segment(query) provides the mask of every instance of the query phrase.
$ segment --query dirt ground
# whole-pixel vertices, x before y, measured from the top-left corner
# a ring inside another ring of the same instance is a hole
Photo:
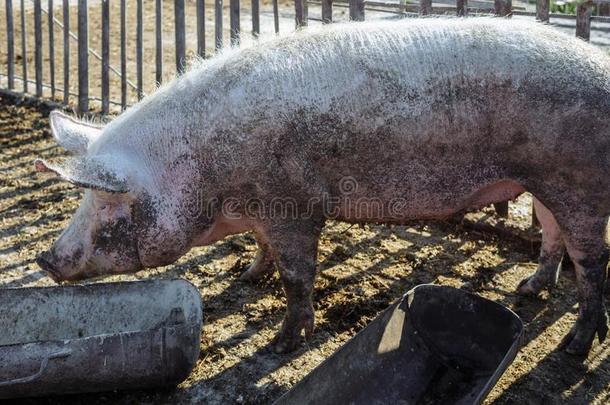
[[[558,350],[557,345],[576,318],[576,296],[573,275],[568,272],[562,275],[558,289],[538,299],[518,297],[514,292],[519,281],[534,270],[537,251],[536,242],[527,242],[527,198],[511,206],[511,219],[496,228],[507,232],[490,232],[489,225],[496,222],[492,209],[468,215],[464,220],[436,223],[419,223],[408,226],[376,226],[354,227],[341,223],[329,223],[322,238],[315,291],[316,332],[312,340],[292,354],[276,356],[267,348],[282,319],[285,302],[277,275],[255,284],[239,281],[238,277],[255,255],[255,245],[251,235],[234,236],[206,248],[194,249],[174,265],[140,272],[132,276],[111,277],[103,280],[126,280],[155,277],[187,279],[199,288],[203,301],[205,325],[202,332],[201,355],[190,377],[176,389],[91,394],[22,401],[17,403],[86,404],[177,403],[200,402],[212,404],[241,403],[268,403],[277,398],[351,337],[401,295],[417,284],[434,283],[463,288],[506,305],[516,311],[526,324],[523,346],[516,359],[490,394],[487,404],[559,404],[608,403],[610,399],[610,344],[595,345],[587,360],[580,361]],[[47,107],[0,94],[0,287],[22,287],[53,284],[39,270],[33,259],[37,252],[48,247],[69,220],[79,201],[80,190],[45,175],[35,175],[32,162],[37,157],[52,159],[64,155],[53,143],[48,130]]]

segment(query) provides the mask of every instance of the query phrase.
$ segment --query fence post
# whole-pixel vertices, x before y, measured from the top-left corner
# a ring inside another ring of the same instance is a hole
[[[196,6],[197,8],[196,12],[197,20],[197,52],[200,57],[205,58],[206,54],[205,53],[205,0],[197,0]]]
[[[142,0],[137,0],[136,6],[136,69],[137,99],[141,100],[143,96],[143,28],[142,4]]]
[[[70,66],[70,33],[69,10],[69,0],[63,0],[62,4],[63,6],[63,102],[66,106],[69,102],[70,91],[69,88]]]
[[[308,19],[307,0],[295,0],[295,14],[296,28],[304,27],[308,25]]]
[[[576,36],[585,40],[585,41],[589,41],[590,37],[592,6],[593,5],[592,1],[587,1],[577,5],[576,30]]]
[[[108,114],[109,110],[109,0],[102,0],[101,8],[102,6],[102,53],[101,80],[102,114]]]
[[[41,13],[41,0],[34,0],[34,18],[35,40],[35,73],[36,97],[42,97],[43,88],[42,77],[43,62],[42,51],[42,36]]]
[[[223,0],[215,0],[215,49],[217,53],[222,49],[223,45],[223,19],[222,21],[223,13]]]
[[[252,32],[254,37],[258,37],[260,33],[260,17],[259,4],[259,0],[251,0],[252,16]]]
[[[185,68],[185,5],[184,0],[175,0],[175,31],[176,53],[176,69],[179,74],[183,73]]]
[[[420,5],[419,14],[422,15],[427,15],[431,14],[432,10],[432,0],[420,0]]]
[[[88,112],[89,107],[88,102],[88,27],[87,0],[78,0],[78,7],[78,79],[79,86],[78,103],[78,112],[81,114]]]
[[[127,102],[127,83],[126,60],[126,3],[125,5],[126,0],[121,0],[120,5],[120,32],[121,64],[121,109],[125,110]]]
[[[512,0],[495,0],[494,2],[495,10],[495,14],[499,16],[509,16],[512,12]]]
[[[21,57],[22,65],[23,91],[24,93],[28,93],[28,85],[27,62],[27,40],[25,18],[25,9],[24,0],[20,0],[20,12],[21,34],[21,47],[22,59]]]
[[[155,62],[156,66],[155,73],[155,79],[157,84],[162,83],[163,57],[162,31],[163,11],[163,7],[162,0],[156,0],[155,13]]]
[[[230,40],[231,46],[238,46],[240,42],[239,36],[240,34],[240,7],[239,0],[230,0]]]
[[[364,0],[349,0],[349,14],[350,20],[355,21],[364,21]]]
[[[544,22],[548,22],[549,20],[550,6],[550,0],[537,0],[536,7],[536,19],[539,21]]]
[[[49,71],[50,75],[51,97],[54,101],[55,97],[55,64],[54,41],[54,27],[53,0],[48,0],[47,14],[48,18],[48,25],[49,47]]]
[[[273,0],[273,7],[274,21],[274,25],[275,33],[278,34],[279,32],[279,11],[278,0]]]
[[[333,22],[332,21],[332,0],[322,0],[321,11],[322,22],[325,24]]]
[[[467,15],[467,0],[457,0],[456,3],[456,12],[457,16],[463,16]]]
[[[12,90],[14,87],[14,32],[13,17],[12,0],[6,0],[6,14],[7,36],[7,58],[8,88]]]

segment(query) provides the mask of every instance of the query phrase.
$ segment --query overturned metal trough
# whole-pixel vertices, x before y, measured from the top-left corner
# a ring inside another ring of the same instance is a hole
[[[436,404],[478,404],[483,400],[516,355],[523,326],[518,316],[501,305],[462,290],[437,285],[420,285],[410,291],[308,375],[290,391],[278,400],[276,404]]]
[[[39,288],[2,289],[0,295],[0,398],[20,397],[176,385],[187,377],[198,358],[202,320],[201,299],[196,287],[183,280],[151,280],[147,281]]]

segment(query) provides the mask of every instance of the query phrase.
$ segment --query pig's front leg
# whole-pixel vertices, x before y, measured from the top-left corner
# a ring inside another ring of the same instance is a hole
[[[310,338],[313,333],[314,325],[314,313],[312,299],[312,294],[316,269],[318,242],[321,230],[323,226],[323,221],[306,220],[289,222],[275,223],[268,228],[265,236],[274,254],[287,299],[287,309],[281,328],[273,342],[275,353],[285,353],[294,350],[299,344],[301,340],[301,333],[304,329],[306,339]]]
[[[265,242],[263,237],[255,233],[255,237],[258,249],[256,258],[249,266],[247,270],[240,276],[240,279],[245,280],[257,280],[265,275],[273,272],[275,268],[275,261],[270,246]]]

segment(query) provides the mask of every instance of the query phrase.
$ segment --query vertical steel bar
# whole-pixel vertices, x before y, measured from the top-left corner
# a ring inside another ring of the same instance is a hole
[[[364,0],[349,0],[349,14],[350,20],[355,21],[364,21]]]
[[[457,0],[456,3],[456,12],[457,16],[463,16],[467,15],[467,0]]]
[[[138,100],[142,99],[143,93],[143,27],[142,4],[142,0],[137,0],[136,19],[136,65],[137,87],[137,94]]]
[[[215,0],[215,48],[217,52],[221,50],[223,46],[223,0]]]
[[[155,77],[156,83],[159,84],[162,82],[163,70],[163,48],[162,33],[163,28],[162,24],[163,18],[163,5],[162,0],[156,0],[155,13],[155,60],[156,64]]]
[[[260,19],[259,0],[251,0],[252,18],[252,33],[254,37],[258,37],[260,33]]]
[[[325,24],[333,22],[332,21],[332,0],[322,0],[321,11],[322,22]]]
[[[432,0],[420,0],[420,7],[419,14],[422,15],[428,15],[432,13]]]
[[[509,16],[512,12],[512,0],[494,0],[494,2],[495,14],[499,16]]]
[[[110,20],[109,11],[109,0],[102,0],[101,8],[102,6],[102,52],[101,81],[102,114],[108,114],[109,110],[109,57],[110,53],[109,48],[109,18]]]
[[[25,18],[25,9],[24,0],[20,0],[20,13],[21,33],[21,37],[22,69],[23,91],[24,93],[28,93],[27,55],[27,40]]]
[[[54,4],[53,0],[48,0],[47,14],[48,18],[48,25],[49,47],[49,71],[50,75],[51,97],[54,101],[55,97],[55,63],[54,40],[54,14],[53,12]]]
[[[14,66],[15,68],[14,59],[14,32],[13,13],[12,0],[6,0],[6,14],[7,36],[7,64],[8,84],[8,88],[12,90],[14,87]]]
[[[41,9],[41,0],[34,0],[34,18],[35,40],[35,73],[36,97],[42,97],[43,90],[42,75],[43,70],[42,43],[42,32]]]
[[[273,0],[273,7],[274,21],[274,25],[275,33],[278,34],[279,32],[279,11],[278,0]]]
[[[175,0],[175,21],[176,63],[176,69],[179,74],[184,72],[185,66],[185,7],[184,0]]]
[[[197,8],[196,12],[197,20],[197,52],[199,56],[205,58],[205,0],[197,0]]]
[[[78,111],[82,114],[88,112],[89,107],[88,100],[89,83],[88,60],[88,21],[87,0],[79,0],[78,3],[78,79],[79,86],[78,93]]]
[[[536,19],[542,22],[548,22],[549,20],[550,4],[550,0],[537,0],[536,5]]]
[[[307,7],[306,9],[307,0],[295,0],[295,20],[297,29],[301,27],[307,26]],[[349,0],[352,1],[354,0]]]
[[[126,0],[120,0],[120,44],[121,74],[121,109],[125,111],[127,104],[127,75],[126,52],[126,3],[125,5]]]
[[[590,39],[591,19],[593,2],[591,1],[587,1],[577,5],[576,12],[577,12],[576,23],[576,36],[587,41],[591,40]]]
[[[70,74],[70,35],[69,6],[69,0],[64,0],[62,5],[63,9],[63,77],[63,102],[66,106],[69,102],[70,90],[69,82]]]
[[[230,0],[230,40],[231,46],[238,46],[240,42],[239,38],[240,32],[240,7],[239,0]]]

